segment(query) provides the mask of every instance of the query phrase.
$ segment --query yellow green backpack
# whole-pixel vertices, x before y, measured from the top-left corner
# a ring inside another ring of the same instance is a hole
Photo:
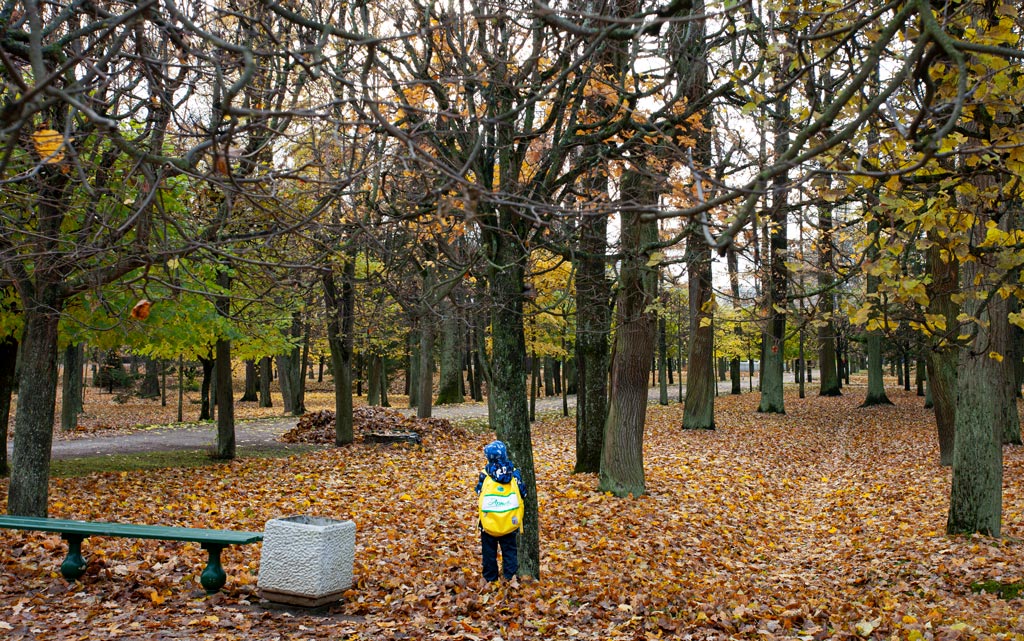
[[[509,483],[499,483],[485,473],[483,482],[479,497],[479,520],[484,531],[493,536],[503,536],[522,529],[524,510],[523,499],[516,479],[512,478]]]

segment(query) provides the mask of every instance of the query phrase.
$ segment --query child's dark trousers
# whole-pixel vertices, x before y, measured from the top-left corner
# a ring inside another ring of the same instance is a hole
[[[483,567],[483,578],[489,582],[497,581],[499,577],[499,571],[497,559],[497,553],[500,546],[502,557],[502,573],[506,580],[511,580],[516,574],[518,570],[518,544],[517,540],[518,532],[514,532],[497,538],[481,530],[482,557]]]

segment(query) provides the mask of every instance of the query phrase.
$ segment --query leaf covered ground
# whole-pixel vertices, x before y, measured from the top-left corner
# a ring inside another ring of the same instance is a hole
[[[1024,639],[1024,601],[971,591],[978,581],[1018,582],[1024,578],[1024,497],[1021,487],[1024,450],[1007,447],[1002,540],[944,536],[950,472],[938,466],[932,419],[916,396],[890,391],[896,407],[857,408],[862,396],[852,388],[842,399],[787,396],[787,416],[758,415],[756,393],[716,400],[716,432],[680,432],[682,405],[650,408],[645,443],[648,496],[622,501],[596,492],[594,475],[572,475],[574,440],[572,419],[534,425],[542,542],[541,581],[493,588],[481,586],[473,488],[487,435],[456,439],[426,439],[423,448],[358,444],[288,459],[239,461],[208,468],[94,475],[51,482],[51,516],[260,531],[267,519],[300,513],[355,520],[358,530],[354,585],[341,605],[323,616],[263,609],[255,593],[260,546],[246,546],[224,552],[229,581],[223,594],[205,598],[196,583],[206,555],[194,544],[91,538],[82,546],[90,564],[83,582],[67,584],[56,571],[65,550],[58,536],[0,530],[0,625],[10,639],[580,639],[731,638]]]

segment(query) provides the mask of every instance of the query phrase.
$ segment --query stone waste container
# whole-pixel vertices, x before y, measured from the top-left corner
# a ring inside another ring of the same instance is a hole
[[[338,601],[342,593],[352,585],[356,527],[354,522],[311,516],[293,516],[269,520],[265,526],[258,580],[259,595],[269,602],[311,608],[319,607]]]

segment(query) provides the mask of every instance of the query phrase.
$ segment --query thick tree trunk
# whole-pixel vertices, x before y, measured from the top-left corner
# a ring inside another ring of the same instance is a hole
[[[45,287],[34,300],[21,291],[24,321],[23,348],[20,361],[20,377],[8,499],[8,513],[12,515],[46,517],[48,508],[48,484],[55,409],[57,380],[58,328],[63,299],[56,291],[56,287]]]
[[[73,431],[77,426],[77,419],[83,408],[82,389],[82,376],[83,344],[79,343],[74,345],[68,345],[64,353],[64,367],[61,403],[61,431]]]
[[[243,396],[238,400],[241,402],[256,402],[259,398],[258,394],[259,380],[257,367],[253,359],[244,360],[244,367],[245,375]]]
[[[380,383],[381,379],[380,371],[381,365],[381,357],[376,354],[368,354],[367,383],[367,405],[372,406],[379,406],[381,397],[381,387]]]
[[[535,353],[530,357],[530,383],[529,406],[529,420],[532,424],[536,419],[536,402],[538,394],[540,371],[540,362]]]
[[[768,327],[765,336],[765,344],[761,383],[761,397],[758,411],[768,413],[785,413],[784,400],[783,374],[786,328],[786,309],[788,302],[788,285],[789,271],[786,265],[788,246],[787,226],[788,202],[788,174],[784,171],[773,177],[771,209],[769,213],[771,224],[769,239]],[[775,153],[780,156],[789,146],[789,128],[790,101],[787,93],[782,93],[779,98],[773,127]],[[780,66],[784,75],[789,72],[784,58]],[[785,78],[778,78],[777,83],[782,84]]]
[[[576,262],[576,292],[577,330],[575,350],[575,366],[569,373],[569,387],[577,392],[576,429],[576,458],[573,473],[597,473],[600,468],[608,400],[608,340],[610,329],[610,284],[605,274],[605,256],[607,249],[607,220],[603,213],[584,215],[580,221],[580,255]]]
[[[141,398],[157,398],[160,394],[159,370],[157,362],[152,358],[148,356],[144,358],[144,376],[138,393]]]
[[[438,405],[460,403],[464,402],[461,382],[462,374],[462,349],[461,326],[460,320],[456,310],[451,304],[446,303],[442,320],[442,325],[439,390],[434,404]]]
[[[650,305],[656,299],[657,267],[649,265],[652,246],[658,240],[656,223],[642,221],[634,209],[637,203],[648,204],[655,198],[649,176],[631,168],[623,173],[621,188],[623,202],[633,206],[623,209],[620,237],[622,258],[620,271],[615,346],[613,350],[609,404],[601,462],[598,489],[621,497],[642,495],[646,492],[643,462],[643,437],[647,405],[647,374],[654,355],[656,325]]]
[[[285,355],[279,355],[277,359],[279,378],[285,412],[296,416],[300,416],[305,413],[302,371],[302,352],[299,342],[295,342],[289,354]],[[303,336],[301,316],[296,311],[293,315],[291,333],[293,340],[297,341]]]
[[[714,414],[714,401],[717,384],[714,371],[713,312],[711,308],[712,282],[711,248],[706,243],[700,230],[694,227],[687,238],[689,310],[690,336],[686,390],[682,429],[715,429]]]
[[[414,328],[410,330],[408,337],[409,350],[407,375],[406,373],[410,408],[416,408],[418,405],[419,391],[419,380],[420,354],[419,347],[421,339],[418,328]]]
[[[388,399],[388,382],[387,359],[383,355],[380,359],[379,375],[380,399],[380,407],[390,407],[390,403]]]
[[[1006,387],[1002,383],[1006,370],[1002,363],[991,355],[1003,345],[1001,316],[1003,299],[998,295],[988,296],[987,284],[994,257],[983,255],[962,263],[963,312],[970,318],[978,319],[970,328],[974,333],[969,344],[959,349],[951,493],[947,529],[947,534],[976,533],[999,537],[1001,529],[1003,467],[1002,452],[1006,412],[1004,407]],[[980,213],[972,230],[972,246],[976,246],[986,239],[989,216]]]
[[[15,385],[15,375],[17,363],[18,347],[18,340],[13,336],[7,336],[0,340],[0,441],[3,445],[0,449],[0,476],[7,476],[9,472],[6,443],[8,438],[11,402]]]
[[[331,356],[331,365],[335,396],[335,446],[342,446],[354,442],[354,433],[352,409],[352,374],[351,369],[353,345],[354,311],[354,261],[350,258],[344,265],[341,297],[339,298],[333,274],[330,270],[322,272],[322,282],[324,287],[327,318],[327,330]]]
[[[931,232],[928,237],[933,243],[927,252],[928,270],[933,277],[927,286],[929,299],[928,314],[944,317],[945,331],[940,330],[935,333],[926,354],[927,378],[935,413],[941,465],[952,466],[955,434],[958,356],[956,347],[952,343],[958,332],[960,307],[951,297],[959,288],[959,263],[951,258],[954,254],[948,251],[943,252],[942,239],[937,233]]]
[[[200,356],[198,359],[202,367],[202,378],[200,392],[201,397],[200,404],[200,411],[199,420],[212,420],[211,393],[211,388],[213,381],[213,376],[215,359]]]
[[[1002,434],[1000,393],[992,383],[1000,376],[1001,365],[991,357],[984,346],[988,331],[982,330],[971,346],[961,350],[959,361],[958,390],[955,421],[955,439],[950,507],[947,524],[947,534],[976,533],[999,537],[1000,533],[1002,502]]]
[[[435,335],[435,328],[427,310],[420,316],[420,345],[419,349],[420,361],[419,368],[417,418],[428,418],[432,417],[433,395],[434,347]]]
[[[235,435],[233,386],[231,360],[231,343],[229,338],[219,338],[215,344],[216,358],[215,362],[216,378],[217,428],[217,448],[216,459],[229,460],[236,457],[236,440]]]
[[[527,404],[524,370],[526,352],[523,319],[524,274],[526,258],[515,227],[520,219],[509,207],[497,216],[495,231],[486,233],[484,246],[489,248],[488,263],[488,280],[492,298],[491,319],[492,353],[488,373],[489,395],[489,420],[498,438],[506,442],[512,459],[520,469],[527,490],[524,500],[525,511],[523,532],[520,536],[520,575],[538,578],[540,566],[539,522],[536,480]]]
[[[265,356],[260,359],[259,366],[259,375],[258,379],[259,385],[259,407],[271,407],[273,406],[270,388],[273,376],[273,365],[271,357]]]

